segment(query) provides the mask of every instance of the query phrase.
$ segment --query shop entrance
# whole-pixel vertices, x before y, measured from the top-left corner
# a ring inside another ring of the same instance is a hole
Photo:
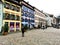
[[[14,32],[14,22],[10,22],[10,32]]]
[[[16,31],[19,31],[20,29],[20,23],[18,22],[16,22]]]

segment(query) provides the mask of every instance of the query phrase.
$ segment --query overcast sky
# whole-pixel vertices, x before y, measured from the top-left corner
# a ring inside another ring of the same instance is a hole
[[[50,14],[55,14],[53,15],[58,16],[60,13],[60,0],[26,0],[24,1],[29,1],[29,5],[30,4],[38,8],[39,9],[44,11],[45,12],[49,13]]]

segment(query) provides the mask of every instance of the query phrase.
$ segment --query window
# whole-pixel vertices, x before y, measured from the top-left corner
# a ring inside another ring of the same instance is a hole
[[[25,19],[25,23],[26,22],[29,20]]]
[[[19,12],[20,11],[20,7],[16,7],[17,12]]]
[[[18,16],[16,16],[16,20],[20,20],[20,17]]]
[[[14,10],[15,6],[13,5],[12,4],[10,8],[13,10]]]
[[[5,8],[9,9],[10,8],[10,4],[6,3],[4,5]]]
[[[15,15],[11,14],[10,16],[10,20],[15,20]]]
[[[34,15],[31,15],[31,18],[34,18]]]
[[[31,14],[34,14],[34,12],[35,11],[31,10]]]
[[[4,19],[9,20],[10,18],[10,14],[6,13],[4,13],[3,18]]]
[[[22,18],[22,22],[24,22],[24,20],[26,19]]]
[[[20,30],[20,23],[18,22],[16,22],[16,29],[17,31]]]
[[[10,14],[6,13],[4,13],[3,18],[3,19],[8,20],[15,20],[15,15]]]
[[[31,22],[34,22],[34,20],[31,20]]]
[[[3,19],[5,19],[5,13],[3,13]]]
[[[19,12],[20,11],[20,7],[15,6],[5,2],[4,5],[5,8],[13,10]]]
[[[20,11],[20,7],[19,7],[12,5],[11,5],[10,9],[18,12]]]
[[[28,8],[26,6],[22,6],[22,8],[24,11],[28,11]]]
[[[25,12],[25,16],[27,17],[27,12]]]

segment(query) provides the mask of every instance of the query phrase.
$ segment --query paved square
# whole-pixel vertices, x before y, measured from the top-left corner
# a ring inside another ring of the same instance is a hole
[[[57,29],[50,27],[44,30],[42,29],[37,29],[25,32],[25,37],[21,37],[21,32],[19,33],[9,34],[5,36],[0,36],[0,45],[60,45],[60,29]]]

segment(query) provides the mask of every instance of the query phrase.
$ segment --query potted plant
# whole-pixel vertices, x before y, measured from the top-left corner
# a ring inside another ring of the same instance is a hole
[[[2,34],[5,35],[9,34],[8,33],[8,29],[9,30],[8,24],[6,24],[2,27],[3,29]]]

